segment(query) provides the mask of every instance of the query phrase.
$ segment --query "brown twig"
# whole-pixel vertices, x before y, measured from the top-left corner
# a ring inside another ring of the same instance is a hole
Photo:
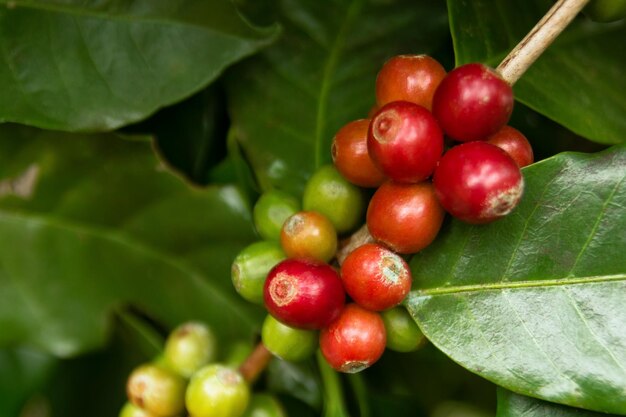
[[[267,366],[272,357],[271,352],[266,348],[262,342],[259,342],[253,351],[239,367],[239,371],[245,380],[250,384],[252,384]]]
[[[506,81],[511,85],[515,83],[568,25],[590,0],[559,0],[553,6],[544,16],[519,43],[504,59],[496,69]]]
[[[361,246],[367,243],[371,243],[376,240],[370,234],[366,224],[363,225],[363,226],[350,236],[342,241],[339,250],[337,251],[336,258],[340,266],[345,259],[352,251]]]

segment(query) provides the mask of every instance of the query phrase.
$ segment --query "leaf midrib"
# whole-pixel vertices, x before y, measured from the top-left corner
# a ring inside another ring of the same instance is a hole
[[[109,14],[105,12],[98,12],[83,8],[53,4],[45,4],[23,3],[18,0],[10,2],[13,7],[6,7],[10,10],[17,8],[21,8],[39,11],[43,11],[74,16],[97,18],[103,20],[136,23],[148,23],[178,27],[186,27],[200,29],[212,33],[218,33],[223,36],[245,39],[254,39],[256,38],[247,37],[240,34],[236,35],[234,33],[217,30],[213,28],[188,21],[182,20],[161,19],[154,17],[121,14]],[[0,2],[0,5],[8,3]]]
[[[562,278],[543,280],[531,280],[508,282],[501,282],[443,287],[437,287],[425,289],[417,289],[412,292],[418,296],[429,296],[446,295],[469,292],[492,291],[511,289],[520,289],[531,288],[552,287],[609,282],[626,281],[626,273],[622,274],[606,275],[567,278]]]
[[[188,262],[177,258],[172,253],[157,249],[141,242],[125,233],[114,232],[102,227],[94,227],[83,224],[73,223],[56,218],[30,213],[15,213],[0,209],[0,223],[7,220],[42,225],[45,227],[59,228],[68,231],[87,235],[99,239],[105,240],[115,244],[131,247],[140,254],[153,259],[157,259],[162,262],[166,263],[183,272],[194,280],[207,287],[211,293],[218,294],[223,294],[222,288],[215,287],[209,279],[202,279],[207,277],[195,267]],[[252,326],[256,324],[249,317],[236,308],[231,308],[243,321],[248,323]],[[215,297],[227,305],[230,304],[228,298],[222,297]]]

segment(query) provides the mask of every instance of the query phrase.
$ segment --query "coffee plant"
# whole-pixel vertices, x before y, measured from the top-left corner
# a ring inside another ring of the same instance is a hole
[[[0,0],[0,417],[112,416],[131,417],[351,416],[498,417],[593,417],[626,415],[626,56],[626,0],[581,0],[328,0]]]

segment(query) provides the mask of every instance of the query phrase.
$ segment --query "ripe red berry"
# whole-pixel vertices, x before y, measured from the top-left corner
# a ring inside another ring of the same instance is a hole
[[[376,167],[368,152],[367,145],[367,135],[370,119],[361,119],[349,123],[344,126],[338,131],[333,140],[331,151],[333,161],[337,169],[347,180],[356,185],[363,187],[377,187],[384,182],[385,178],[384,174]]]
[[[412,281],[411,272],[407,263],[398,255],[392,251],[378,244],[366,244],[356,249],[347,256],[341,267],[341,277],[346,291],[357,304],[369,310],[378,311],[386,310],[399,304],[406,296],[410,290]]]
[[[372,119],[368,133],[368,151],[375,163],[388,177],[398,182],[418,182],[429,177],[432,173],[443,151],[443,134],[437,122],[430,112],[422,106],[406,101],[396,101],[383,106]]]
[[[345,301],[345,294],[341,280],[337,272],[330,265],[302,260],[289,259],[280,263],[270,271],[265,283],[264,292],[265,305],[269,312],[278,320],[287,325],[298,328],[311,329],[319,329],[326,326],[339,315]]]
[[[365,309],[355,304],[349,304],[343,310],[340,316],[320,333],[320,349],[325,359],[333,369],[343,372],[352,373],[358,372],[370,366],[379,359],[384,351],[386,342],[386,335],[383,321],[379,314]]]
[[[444,155],[434,175],[433,181],[438,199],[446,210],[454,216],[466,222],[477,224],[490,222],[504,216],[513,210],[519,202],[523,194],[524,182],[520,169],[512,158],[507,155],[503,150],[494,145],[483,142],[471,142],[454,147]]]
[[[532,147],[525,136],[518,130],[510,126],[506,125],[493,135],[488,138],[486,142],[497,146],[505,151],[517,164],[521,168],[533,163],[534,159]]]
[[[319,213],[314,211],[300,211],[286,219],[282,229],[280,237],[281,245],[288,258],[303,258],[325,262],[329,261],[335,255],[337,248],[337,235],[334,227],[330,221],[326,217]]]
[[[481,64],[473,63],[458,67],[449,73],[440,84],[435,93],[433,101],[433,114],[446,134],[456,140],[466,142],[464,141],[486,140],[488,136],[492,135],[507,123],[512,113],[514,101],[512,88],[493,69]]]
[[[371,235],[377,240],[398,253],[415,253],[429,245],[435,238],[441,226],[445,213],[436,197],[432,186],[428,181],[416,184],[403,184],[391,182],[387,182],[377,190],[370,201],[367,213],[367,225]]]
[[[390,102],[402,100],[412,102],[421,105],[430,110],[434,93],[439,84],[446,74],[445,70],[438,61],[426,55],[400,55],[392,58],[386,62],[378,74],[376,81],[376,96],[378,105],[382,106]]]

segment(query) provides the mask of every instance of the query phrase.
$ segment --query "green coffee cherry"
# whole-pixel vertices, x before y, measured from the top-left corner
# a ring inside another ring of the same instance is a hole
[[[245,412],[244,417],[288,417],[282,406],[274,396],[267,394],[254,394]]]
[[[288,217],[301,210],[300,202],[294,197],[284,192],[277,190],[271,190],[262,194],[256,203],[253,209],[253,218],[257,231],[262,238],[276,241],[280,239],[280,233],[284,222]]]
[[[418,326],[404,307],[400,306],[382,312],[381,315],[385,326],[387,337],[386,345],[389,349],[400,352],[408,352],[416,350],[425,342],[425,338]]]
[[[234,261],[231,268],[231,278],[236,291],[245,299],[251,302],[258,304],[263,305],[263,289],[266,277],[270,270],[278,263],[286,258],[286,256],[278,242],[274,241],[261,241],[252,244],[243,249],[237,256]]]
[[[318,332],[310,330],[298,329],[283,324],[270,315],[267,315],[262,327],[262,341],[266,348],[276,356],[287,361],[298,361],[303,360],[311,356],[316,350],[318,346]]]
[[[215,336],[210,328],[204,324],[199,322],[188,322],[179,326],[171,332],[166,341],[163,354],[165,366],[186,378],[189,378],[196,371],[210,362],[215,360],[217,348],[217,341]]]
[[[303,198],[303,209],[310,211],[316,211],[326,216],[334,226],[338,233],[344,233],[352,230],[361,223],[366,206],[365,197],[361,189],[344,179],[334,166],[328,165],[317,170],[309,180],[306,185]]]
[[[177,416],[183,412],[186,385],[186,381],[179,375],[172,371],[162,366],[151,364],[147,364],[139,367],[134,370],[129,377],[127,384],[127,394],[130,401],[136,406],[158,417],[170,417]]]
[[[583,10],[586,15],[591,19],[597,22],[611,22],[623,19],[626,15],[626,0],[592,0]]]
[[[119,417],[155,417],[155,416],[129,402],[127,402],[123,407],[120,412]]]
[[[190,415],[194,417],[238,417],[242,416],[249,403],[250,395],[249,387],[239,372],[223,365],[217,364],[212,364],[203,368],[193,375],[188,386],[185,398],[187,409]]]

